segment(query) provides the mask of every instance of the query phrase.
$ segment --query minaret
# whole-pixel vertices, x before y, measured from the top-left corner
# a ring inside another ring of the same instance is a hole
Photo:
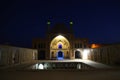
[[[47,22],[47,30],[49,33],[50,29],[50,25],[51,23],[49,19]]]
[[[73,21],[71,19],[69,23],[70,25],[70,31],[73,32]]]

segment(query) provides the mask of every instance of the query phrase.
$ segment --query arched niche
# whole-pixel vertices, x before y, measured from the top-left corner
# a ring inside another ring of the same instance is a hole
[[[55,58],[55,56],[57,60],[57,55],[58,51],[62,50],[61,51],[63,52],[64,56],[64,58],[68,57],[68,52],[71,52],[69,51],[70,49],[70,44],[66,37],[62,36],[63,35],[59,35],[55,37],[54,37],[51,42],[50,45],[50,56],[51,54],[50,58],[54,57]],[[54,56],[52,54],[54,51]]]
[[[77,50],[75,52],[75,58],[77,58],[81,59],[82,57],[81,56],[81,52]]]

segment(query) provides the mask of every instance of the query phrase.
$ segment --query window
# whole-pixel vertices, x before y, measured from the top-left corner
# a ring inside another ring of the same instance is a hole
[[[79,43],[77,43],[77,48],[79,48]]]
[[[84,44],[84,48],[87,48],[87,46],[88,45]]]
[[[62,44],[59,44],[58,47],[58,49],[62,49]]]
[[[80,44],[80,48],[82,48],[82,44],[80,42],[79,46]]]
[[[76,47],[76,42],[75,44],[75,49]]]
[[[79,48],[79,44],[77,43],[75,43],[75,48]]]

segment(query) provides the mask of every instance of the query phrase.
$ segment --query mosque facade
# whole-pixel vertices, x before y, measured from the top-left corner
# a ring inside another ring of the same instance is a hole
[[[68,27],[64,24],[58,24],[54,25],[51,29],[50,27],[52,26],[48,25],[48,27],[47,34],[45,38],[41,38],[33,39],[33,48],[38,50],[38,60],[45,59],[55,60],[60,59],[83,59],[83,55],[84,49],[85,49],[89,48],[88,41],[88,39],[86,38],[76,38],[73,33],[72,28],[72,24],[68,25],[70,26]]]
[[[68,27],[64,24],[57,24],[52,27],[51,27],[49,22],[48,24],[47,33],[45,37],[43,38],[36,38],[32,40],[32,44],[33,48],[32,49],[16,47],[5,45],[0,45],[0,65],[6,65],[19,64],[27,62],[31,62],[43,60],[72,60],[76,59],[81,60],[91,60],[93,61],[102,63],[112,65],[120,65],[120,44],[114,44],[105,46],[101,44],[93,44],[90,46],[88,39],[89,38],[76,38],[72,30],[73,26],[72,21]]]
[[[33,43],[32,44],[34,49],[37,49],[38,51],[37,59],[40,60],[72,60],[77,59],[86,60],[90,60],[106,64],[120,64],[120,44],[109,45],[95,44],[90,45],[89,42],[88,38],[76,38],[72,30],[73,26],[72,21],[68,28],[65,24],[57,24],[55,25],[51,28],[50,24],[48,24],[48,28],[46,37],[44,38],[39,38],[33,39]]]

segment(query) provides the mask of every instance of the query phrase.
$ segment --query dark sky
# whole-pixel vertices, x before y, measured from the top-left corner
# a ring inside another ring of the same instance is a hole
[[[89,38],[91,44],[92,43],[113,43],[120,42],[120,1],[118,0],[92,0],[45,0],[19,0],[15,1],[9,0],[4,0],[4,2],[0,2],[1,11],[0,16],[0,44],[10,44],[18,46],[27,47],[31,47],[32,41],[33,38],[40,37],[44,37],[45,35],[46,29],[46,23],[49,17],[51,21],[51,25],[53,25],[57,23],[58,22],[62,22],[66,24],[67,25],[69,24],[69,20],[73,20],[74,24],[73,27],[74,33],[76,37],[85,38]]]

